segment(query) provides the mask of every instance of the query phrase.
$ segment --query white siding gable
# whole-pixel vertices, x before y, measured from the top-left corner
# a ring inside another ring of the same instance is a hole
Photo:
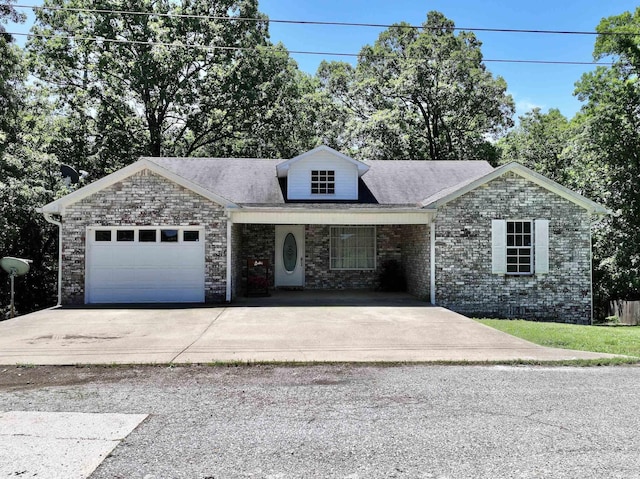
[[[288,199],[293,200],[358,200],[358,169],[356,165],[326,151],[319,151],[291,164],[288,172],[287,189]],[[335,194],[311,194],[311,174],[312,170],[330,170],[335,172]]]

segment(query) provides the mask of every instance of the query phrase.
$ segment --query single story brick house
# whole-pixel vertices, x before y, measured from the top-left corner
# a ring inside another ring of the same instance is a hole
[[[251,286],[252,265],[271,265],[263,280],[270,288],[340,289],[376,289],[382,267],[393,262],[401,271],[410,294],[462,313],[498,317],[520,317],[590,323],[592,312],[591,269],[591,224],[609,212],[600,205],[514,162],[494,169],[485,161],[357,161],[324,145],[288,160],[209,158],[144,158],[41,208],[46,218],[60,227],[60,266],[59,291],[61,304],[167,302],[228,302]]]

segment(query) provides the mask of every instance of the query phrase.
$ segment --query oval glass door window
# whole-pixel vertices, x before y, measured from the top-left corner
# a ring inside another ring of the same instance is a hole
[[[295,270],[297,262],[297,245],[295,237],[292,233],[288,233],[285,238],[283,245],[283,257],[284,267],[287,272],[292,272]]]

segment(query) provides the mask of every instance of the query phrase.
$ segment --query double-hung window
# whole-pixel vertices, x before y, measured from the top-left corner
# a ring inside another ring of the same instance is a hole
[[[311,170],[311,194],[335,194],[335,170]]]
[[[513,220],[493,219],[491,225],[492,247],[492,270],[493,274],[517,275],[549,274],[549,219],[523,220]]]
[[[531,221],[506,221],[506,242],[507,246],[506,251],[506,270],[507,274],[531,274],[533,271],[533,234]]]
[[[330,268],[341,270],[368,270],[375,269],[376,265],[376,237],[375,226],[350,226],[348,227],[331,227],[330,248]]]

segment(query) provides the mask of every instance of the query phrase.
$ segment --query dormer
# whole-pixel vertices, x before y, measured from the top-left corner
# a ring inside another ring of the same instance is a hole
[[[288,200],[299,200],[329,202],[333,201],[358,200],[358,178],[368,171],[369,166],[362,162],[351,158],[328,147],[323,145],[277,165],[276,169],[278,178],[286,178]]]

